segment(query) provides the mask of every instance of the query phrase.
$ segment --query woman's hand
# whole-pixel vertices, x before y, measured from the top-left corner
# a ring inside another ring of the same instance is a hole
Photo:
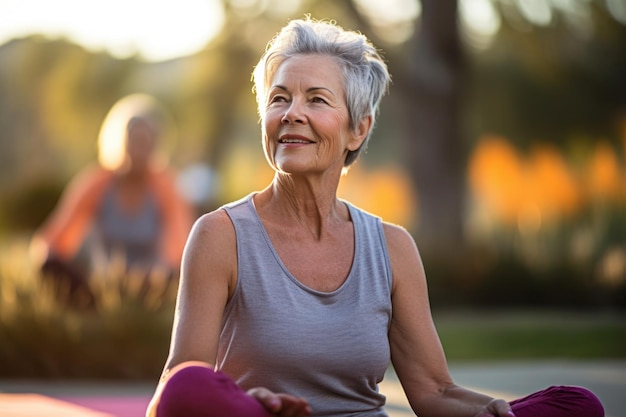
[[[475,417],[515,417],[515,415],[512,411],[510,405],[505,400],[499,399],[494,399],[488,403],[484,410],[475,415]]]
[[[308,417],[311,413],[311,409],[306,400],[304,399],[281,393],[277,394],[265,388],[253,388],[248,391],[248,394],[254,397],[263,404],[266,409],[276,416],[281,417]]]

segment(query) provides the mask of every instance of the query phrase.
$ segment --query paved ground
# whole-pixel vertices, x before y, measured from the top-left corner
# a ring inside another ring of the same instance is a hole
[[[458,384],[495,396],[511,399],[536,391],[551,385],[576,385],[588,387],[599,396],[605,406],[607,417],[626,417],[626,361],[597,361],[591,362],[569,361],[552,361],[547,361],[462,364],[450,364],[451,373]],[[38,394],[53,401],[61,400],[97,411],[107,413],[85,413],[80,416],[129,417],[142,417],[142,410],[154,387],[152,383],[123,383],[86,381],[69,383],[32,381],[0,380],[0,412],[2,408],[2,393],[31,394]],[[401,388],[394,373],[390,372],[380,389],[388,396],[388,411],[391,417],[414,417],[407,403]],[[33,414],[22,413],[18,416],[52,416],[47,412],[43,414],[33,409]],[[37,397],[22,396],[23,403],[35,404]],[[55,402],[47,402],[47,407],[57,406]]]
[[[597,361],[591,362],[550,360],[546,361],[495,362],[474,364],[451,364],[450,369],[455,382],[466,387],[494,396],[510,400],[553,385],[572,385],[583,386],[592,390],[598,396],[605,406],[606,417],[626,417],[626,361]],[[401,388],[394,375],[391,372],[381,388],[388,396],[390,417],[414,417],[409,408]]]

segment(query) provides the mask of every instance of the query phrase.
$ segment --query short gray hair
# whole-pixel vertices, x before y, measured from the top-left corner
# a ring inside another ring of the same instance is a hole
[[[300,55],[313,54],[327,55],[335,58],[340,65],[344,74],[345,94],[351,126],[355,130],[363,117],[372,116],[372,127],[360,148],[349,152],[344,163],[345,168],[356,160],[362,149],[366,148],[375,123],[379,105],[383,95],[387,92],[390,81],[390,77],[386,64],[378,51],[365,36],[357,32],[345,30],[331,21],[318,21],[308,17],[304,19],[292,20],[269,42],[265,52],[255,67],[253,77],[259,115],[264,117],[269,85],[277,69],[287,58]]]

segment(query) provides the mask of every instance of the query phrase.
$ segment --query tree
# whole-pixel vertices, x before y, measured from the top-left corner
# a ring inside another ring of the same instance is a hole
[[[422,0],[422,13],[418,28],[407,49],[407,60],[403,66],[395,71],[397,81],[396,92],[401,92],[403,105],[404,139],[407,150],[407,166],[418,190],[420,210],[416,233],[425,250],[444,250],[449,251],[463,241],[463,203],[464,197],[461,105],[465,76],[465,61],[458,30],[456,0]]]

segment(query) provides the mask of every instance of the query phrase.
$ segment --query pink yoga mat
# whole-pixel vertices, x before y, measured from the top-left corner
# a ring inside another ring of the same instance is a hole
[[[60,397],[61,400],[93,410],[107,413],[116,417],[144,417],[150,398],[142,396],[118,396],[114,397],[110,396],[82,396],[78,397]]]
[[[143,396],[112,396],[70,397],[54,398],[36,394],[26,394],[0,393],[0,416],[7,417],[143,417],[150,398]]]

